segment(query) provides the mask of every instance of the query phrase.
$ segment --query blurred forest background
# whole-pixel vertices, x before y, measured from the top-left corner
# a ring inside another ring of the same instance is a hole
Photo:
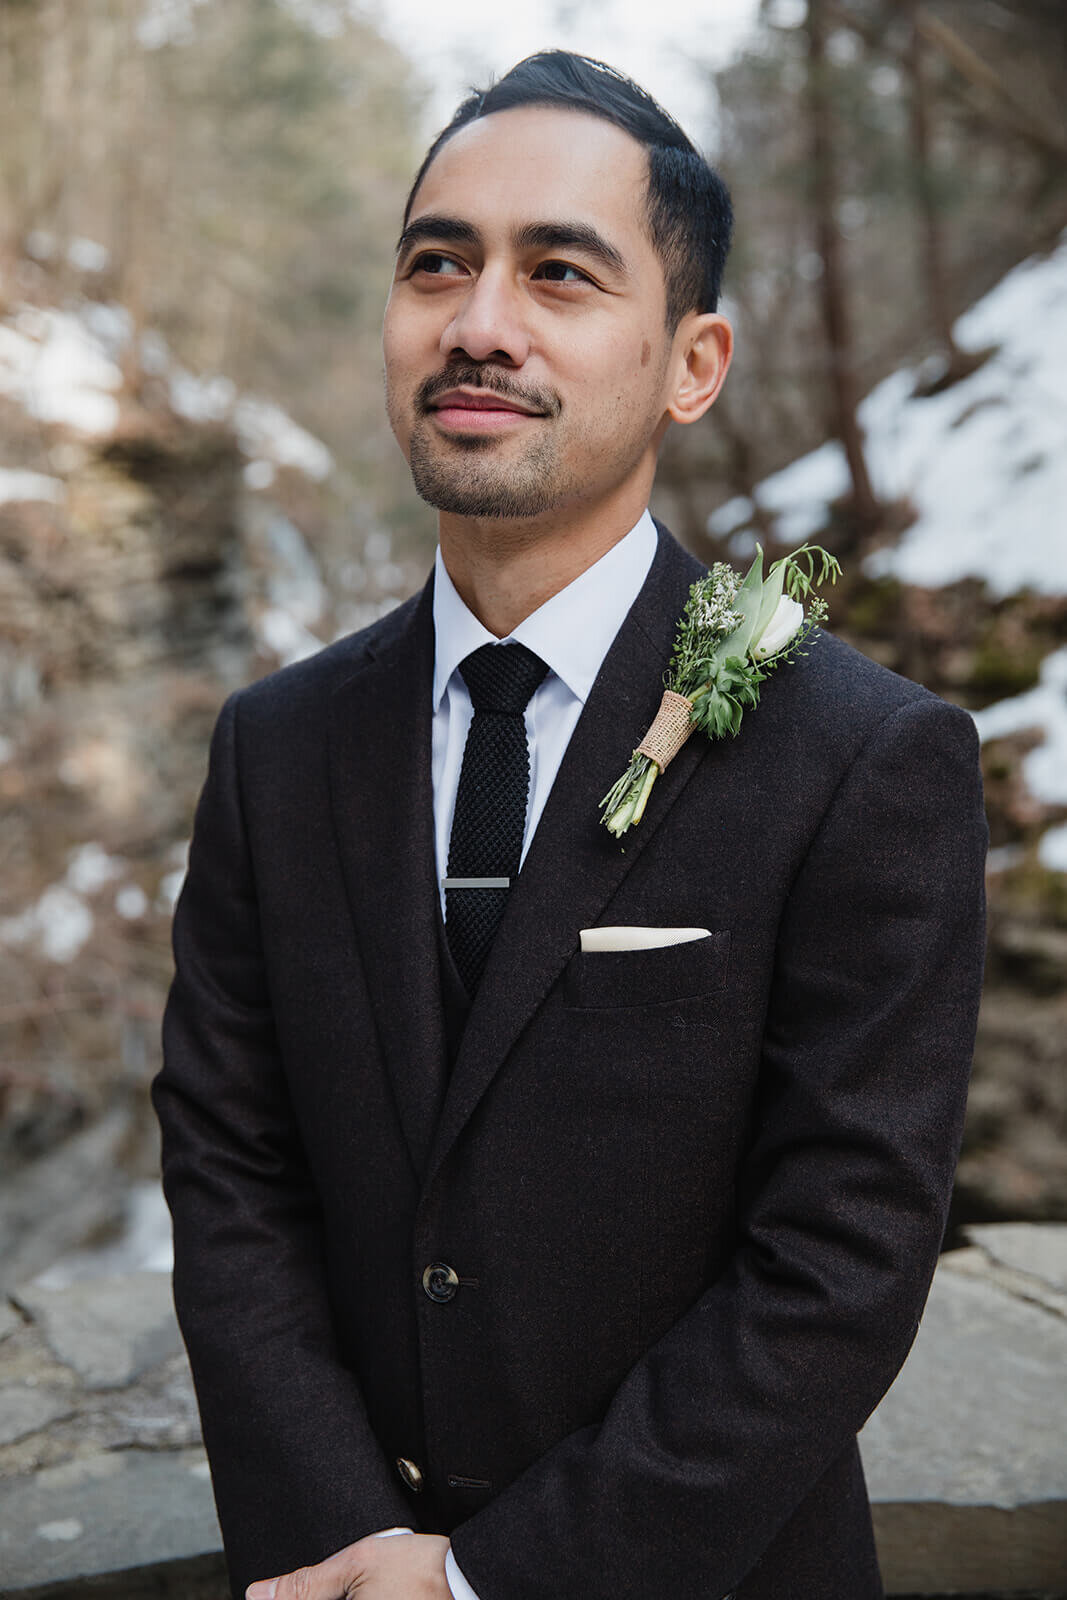
[[[376,617],[421,584],[433,555],[433,516],[415,497],[382,415],[379,328],[403,197],[425,140],[420,66],[343,0],[0,0],[0,1258],[16,1283],[121,1225],[133,1184],[152,1185],[158,1154],[145,1089],[158,1064],[158,1025],[170,969],[168,932],[212,721],[226,691]],[[1067,19],[1058,0],[810,0],[764,4],[747,51],[706,78],[710,151],[735,191],[739,223],[727,290],[740,352],[725,393],[703,426],[670,438],[654,507],[702,559],[746,560],[757,537],[769,548],[816,536],[842,556],[847,578],[831,597],[833,625],[863,650],[976,712],[983,739],[992,841],[988,980],[954,1220],[1067,1218],[1067,523]]]

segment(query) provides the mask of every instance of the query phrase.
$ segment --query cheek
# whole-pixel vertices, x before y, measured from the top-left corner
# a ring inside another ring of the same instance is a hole
[[[412,402],[419,384],[427,373],[417,370],[409,329],[387,311],[382,340],[386,407],[392,428],[401,440],[410,432]]]
[[[408,362],[404,343],[397,333],[394,322],[387,313],[383,328],[382,346],[387,389],[394,390],[398,387]]]
[[[390,380],[412,374],[421,360],[425,365],[427,348],[432,348],[433,340],[426,315],[419,315],[401,286],[393,291],[386,305],[383,323],[383,351]]]
[[[386,413],[393,432],[402,448],[406,448],[412,425],[410,396],[411,390],[410,384],[386,349],[385,353],[384,382]]]
[[[588,360],[584,361],[573,350],[569,358],[571,369],[576,373],[576,391],[582,398],[584,404],[645,417],[660,406],[665,364],[661,341],[654,339],[645,327],[617,332],[613,338],[588,352]]]

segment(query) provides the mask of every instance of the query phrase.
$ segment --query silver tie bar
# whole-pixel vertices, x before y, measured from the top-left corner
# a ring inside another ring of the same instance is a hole
[[[511,881],[509,877],[446,877],[441,880],[443,889],[508,889]]]

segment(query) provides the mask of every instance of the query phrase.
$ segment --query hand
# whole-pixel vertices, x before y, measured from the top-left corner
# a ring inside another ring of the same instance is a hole
[[[348,1546],[321,1563],[274,1579],[254,1581],[246,1590],[246,1600],[349,1600],[358,1595],[360,1600],[452,1600],[445,1574],[445,1560],[450,1541],[444,1536],[415,1533],[388,1538],[368,1536]]]

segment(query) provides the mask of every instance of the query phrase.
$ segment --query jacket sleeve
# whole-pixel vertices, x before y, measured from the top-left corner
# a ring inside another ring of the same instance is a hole
[[[738,1586],[792,1514],[850,1443],[897,1373],[914,1338],[941,1243],[961,1135],[983,960],[985,827],[973,724],[967,715],[925,695],[886,715],[845,773],[815,831],[782,913],[750,1142],[737,1178],[739,1244],[727,1270],[627,1375],[600,1423],[568,1436],[452,1534],[455,1558],[481,1600],[538,1600],[545,1595],[582,1593],[589,1600],[660,1594],[703,1600]]]
[[[323,1558],[345,1543],[409,1518],[409,1509],[370,1430],[358,1385],[335,1349],[326,1288],[318,1200],[294,1123],[275,1036],[260,941],[255,882],[244,827],[236,752],[238,696],[224,706],[213,739],[208,778],[198,806],[188,872],[174,920],[175,976],[164,1018],[164,1065],[152,1088],[162,1129],[164,1186],[174,1223],[176,1307],[191,1361],[234,1592],[242,1596],[247,1583]]]

